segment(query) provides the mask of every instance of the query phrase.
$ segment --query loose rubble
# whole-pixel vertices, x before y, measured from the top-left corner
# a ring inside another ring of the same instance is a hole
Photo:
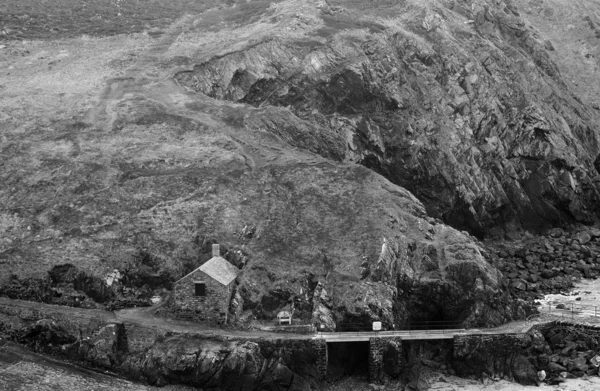
[[[600,229],[586,227],[578,230],[568,231],[558,228],[552,229],[545,235],[523,241],[519,245],[507,244],[500,245],[490,252],[490,260],[503,274],[505,283],[516,296],[530,300],[539,299],[545,294],[556,293],[564,293],[573,287],[573,283],[583,278],[590,279],[596,279],[600,274]]]

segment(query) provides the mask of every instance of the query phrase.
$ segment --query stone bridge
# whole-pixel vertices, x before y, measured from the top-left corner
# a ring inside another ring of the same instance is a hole
[[[522,340],[526,333],[488,330],[484,331],[477,329],[447,329],[445,330],[407,330],[360,332],[335,332],[317,333],[312,337],[318,354],[317,363],[319,374],[323,380],[327,375],[327,370],[329,359],[329,350],[330,344],[340,343],[363,342],[369,342],[368,364],[369,378],[371,382],[377,382],[382,378],[384,355],[391,347],[397,357],[403,357],[402,350],[402,341],[436,340],[452,340],[454,352],[459,351],[464,346],[475,340],[479,343],[486,341],[493,344],[498,340],[504,345],[513,346],[521,346],[517,342]]]

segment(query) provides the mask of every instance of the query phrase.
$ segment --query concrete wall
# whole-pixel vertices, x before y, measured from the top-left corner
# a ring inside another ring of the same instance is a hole
[[[171,310],[175,316],[182,318],[219,323],[224,323],[226,320],[233,289],[233,282],[225,286],[199,270],[197,270],[176,283],[173,289],[173,297],[171,303]],[[195,295],[195,281],[203,281],[206,285],[206,296],[200,297]]]

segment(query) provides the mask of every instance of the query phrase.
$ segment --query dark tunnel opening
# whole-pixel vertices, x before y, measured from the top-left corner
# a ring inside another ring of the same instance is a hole
[[[328,361],[327,376],[329,381],[335,381],[347,376],[368,376],[369,360],[369,341],[360,341],[358,342],[341,342],[327,343],[328,349]]]

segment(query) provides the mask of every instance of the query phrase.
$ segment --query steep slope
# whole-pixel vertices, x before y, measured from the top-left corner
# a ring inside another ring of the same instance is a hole
[[[232,31],[228,38],[238,44],[220,49],[217,56],[206,56],[206,46],[187,49],[186,69],[175,77],[181,85],[217,99],[249,104],[257,108],[239,121],[247,127],[272,131],[293,144],[330,158],[363,164],[413,192],[425,205],[429,214],[480,236],[500,235],[520,229],[540,229],[571,221],[590,222],[596,220],[598,200],[597,175],[593,163],[599,150],[596,130],[597,113],[583,104],[567,87],[559,70],[548,53],[552,46],[525,20],[512,2],[429,1],[377,2],[371,7],[348,1],[321,3],[293,14],[273,6],[273,28],[267,33],[257,33],[244,45],[246,31]]]
[[[576,0],[572,1],[556,0],[539,1],[535,0],[514,0],[513,3],[519,8],[521,17],[531,22],[547,41],[550,57],[557,65],[565,82],[571,90],[575,91],[582,101],[597,110],[600,109],[600,86],[597,75],[598,71],[598,58],[600,54],[598,44],[600,37],[598,26],[600,22],[600,4],[594,1]]]

